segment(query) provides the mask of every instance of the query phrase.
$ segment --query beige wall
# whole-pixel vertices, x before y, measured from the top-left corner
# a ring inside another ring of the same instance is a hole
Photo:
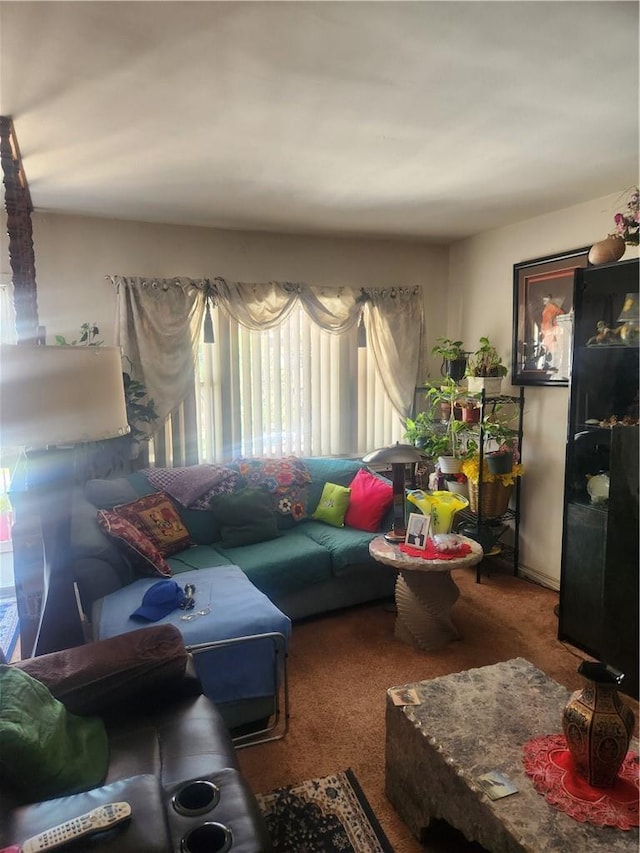
[[[83,321],[97,322],[107,344],[113,342],[115,296],[112,285],[103,278],[108,274],[155,276],[224,277],[233,280],[264,282],[272,280],[304,282],[310,284],[365,286],[421,285],[434,303],[429,326],[445,311],[449,253],[445,247],[432,247],[408,242],[329,239],[172,226],[35,213],[33,223],[40,323],[46,325],[49,342],[55,334],[74,335]]]
[[[513,291],[513,264],[590,245],[606,236],[624,193],[617,192],[603,198],[483,234],[452,245],[450,253],[450,278],[447,335],[461,338],[468,349],[474,350],[481,335],[488,336],[511,368]],[[548,586],[558,589],[560,581],[564,462],[568,408],[568,388],[526,387],[523,448],[525,471],[521,488],[521,547],[520,562],[524,573]],[[510,385],[510,373],[503,386],[503,391],[517,393],[519,389]],[[638,255],[637,249],[628,247],[624,259]]]

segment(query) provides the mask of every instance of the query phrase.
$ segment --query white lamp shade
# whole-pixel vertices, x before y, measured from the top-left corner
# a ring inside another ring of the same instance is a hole
[[[120,349],[116,347],[1,345],[0,350],[0,445],[6,447],[44,448],[48,446],[77,444],[122,436],[129,432],[125,402]]]

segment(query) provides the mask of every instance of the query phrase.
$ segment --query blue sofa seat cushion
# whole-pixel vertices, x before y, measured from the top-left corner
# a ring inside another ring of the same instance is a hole
[[[372,533],[348,527],[336,528],[322,522],[309,520],[300,527],[300,532],[323,548],[330,554],[333,575],[338,577],[348,572],[349,568],[359,564],[370,563],[369,544],[378,533]]]
[[[295,590],[309,587],[331,577],[331,555],[328,550],[305,535],[300,528],[307,525],[307,521],[293,529],[282,531],[282,535],[277,539],[241,547],[226,549],[216,546],[219,553],[231,562],[240,564],[243,570],[256,587],[266,594],[277,597]]]
[[[171,623],[179,629],[187,646],[234,638],[279,632],[289,641],[291,629],[290,619],[250,582],[244,572],[235,564],[185,572],[177,578],[179,584],[192,583],[195,587],[195,606],[193,611],[175,610],[154,624]],[[205,694],[218,703],[273,695],[276,689],[273,643],[266,641],[224,647],[196,654],[194,660]],[[100,639],[139,629],[141,624],[129,617],[139,605],[146,591],[156,580],[149,578],[136,581],[97,602],[93,611],[94,639]],[[210,612],[197,616],[197,612],[209,608]],[[191,614],[190,622],[182,618]]]

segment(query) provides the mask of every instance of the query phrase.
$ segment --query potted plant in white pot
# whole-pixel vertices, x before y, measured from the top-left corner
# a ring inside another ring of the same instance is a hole
[[[469,393],[480,393],[483,389],[488,397],[500,395],[502,380],[507,373],[507,368],[504,364],[500,355],[487,337],[482,336],[479,340],[479,348],[469,356],[466,369],[467,385]]]
[[[465,448],[462,433],[466,431],[467,425],[461,420],[456,419],[455,414],[456,409],[455,405],[462,393],[453,379],[445,379],[441,385],[432,385],[426,392],[428,407],[425,411],[418,414],[414,420],[407,419],[406,424],[407,430],[405,434],[408,440],[420,447],[431,460],[436,463],[443,474],[452,474],[459,471]],[[442,417],[442,411],[447,411],[447,417]]]

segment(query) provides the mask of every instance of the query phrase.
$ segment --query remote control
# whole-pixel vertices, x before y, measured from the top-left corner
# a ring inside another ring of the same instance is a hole
[[[22,853],[37,853],[37,851],[48,851],[82,837],[105,830],[130,817],[131,813],[131,806],[126,802],[118,802],[102,806],[71,820],[49,829],[42,833],[26,840],[22,845]]]

